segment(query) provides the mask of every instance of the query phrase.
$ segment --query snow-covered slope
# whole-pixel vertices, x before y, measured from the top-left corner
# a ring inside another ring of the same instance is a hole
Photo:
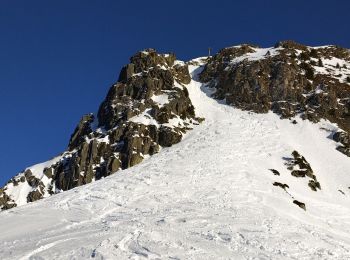
[[[85,185],[34,203],[0,213],[1,232],[0,241],[0,259],[7,259],[231,259],[350,259],[350,159],[335,149],[336,144],[328,138],[330,132],[335,126],[326,121],[315,124],[296,118],[297,124],[291,120],[282,120],[274,113],[257,114],[239,110],[210,98],[211,90],[195,80],[201,68],[197,66],[189,66],[194,78],[187,87],[197,114],[207,119],[187,133],[179,144],[166,148],[134,167],[121,171],[102,180]],[[303,155],[312,168],[322,189],[313,192],[308,185],[308,179],[293,177],[285,164],[294,150]],[[293,204],[293,199],[305,203],[306,211]],[[286,184],[290,187],[283,189],[272,184],[276,182]],[[281,175],[274,175],[269,169],[276,169]]]

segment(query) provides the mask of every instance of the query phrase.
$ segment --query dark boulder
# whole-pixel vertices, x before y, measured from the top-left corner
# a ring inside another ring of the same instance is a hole
[[[306,206],[305,203],[301,202],[297,200],[293,200],[294,205],[295,204],[304,210],[306,210]]]
[[[278,175],[279,176],[280,175],[279,171],[278,171],[274,169],[269,169],[274,175]]]
[[[42,198],[43,198],[43,196],[40,192],[39,190],[34,190],[36,191],[32,191],[28,194],[27,199],[28,204],[29,202],[33,202]]]
[[[159,143],[161,146],[168,147],[172,146],[172,145],[180,142],[182,138],[182,134],[174,129],[167,127],[162,126],[159,131]]]
[[[286,184],[284,184],[279,182],[275,182],[274,181],[273,186],[277,186],[285,190],[287,188],[288,188],[290,187]]]
[[[309,181],[308,185],[313,191],[317,191],[317,189],[321,190],[321,187],[319,182],[318,181],[310,180]]]

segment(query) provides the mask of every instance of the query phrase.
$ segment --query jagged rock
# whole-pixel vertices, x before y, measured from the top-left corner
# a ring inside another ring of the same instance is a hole
[[[346,155],[350,157],[350,134],[347,132],[341,131],[337,131],[339,132],[335,132],[332,137],[334,141],[341,143],[343,145],[339,145],[336,149]]]
[[[143,158],[143,156],[139,153],[134,153],[129,156],[129,160],[128,162],[129,166],[127,167],[131,167],[141,162],[142,162]]]
[[[131,63],[132,64],[127,64],[127,65],[123,67],[120,73],[118,81],[121,82],[125,82],[130,79],[133,75],[135,71],[135,65]]]
[[[343,132],[335,132],[333,135],[333,139],[334,141],[342,143],[345,146],[350,146],[350,137],[349,133]]]
[[[301,208],[305,210],[306,210],[306,206],[305,203],[301,202],[297,200],[293,200],[293,203],[300,207]]]
[[[39,179],[32,175],[31,169],[30,171],[29,169],[25,171],[24,175],[26,179],[26,180],[28,183],[32,188],[36,188],[41,182]]]
[[[184,84],[189,84],[191,80],[191,77],[188,70],[188,66],[186,65],[182,66],[178,64],[174,66],[174,75],[177,80]]]
[[[50,179],[53,177],[54,170],[51,168],[45,168],[43,173]]]
[[[281,47],[288,49],[294,49],[292,50],[296,49],[304,51],[307,51],[307,47],[292,40],[284,40],[286,41],[281,41],[275,44],[275,46],[276,48]]]
[[[313,191],[317,191],[317,189],[320,189],[321,191],[321,187],[319,182],[318,181],[310,180],[309,181],[308,185]]]
[[[350,157],[350,147],[342,146],[338,146],[336,149],[342,153]]]
[[[2,210],[4,210],[12,208],[17,206],[11,198],[7,195],[3,189],[0,189],[0,205]]]
[[[293,159],[289,158],[286,159],[288,160],[286,164],[288,169],[291,171],[291,175],[300,178],[308,177],[312,179],[308,181],[308,185],[313,191],[317,191],[317,189],[321,189],[321,185],[320,184],[317,180],[316,175],[314,174],[312,169],[310,165],[306,160],[299,152],[295,151],[292,152]]]
[[[160,128],[159,137],[159,143],[161,146],[168,147],[172,146],[172,145],[180,142],[182,138],[182,134],[175,130],[168,127],[162,127]]]
[[[113,158],[109,158],[109,160],[107,164],[108,166],[108,170],[111,172],[115,172],[120,169],[121,165],[121,163],[119,159],[120,158],[115,158],[111,157]]]
[[[292,176],[299,177],[304,177],[306,176],[306,172],[308,171],[305,170],[293,170],[291,173]]]
[[[283,184],[279,182],[275,182],[274,181],[273,186],[277,186],[285,190],[286,188],[290,188],[289,187],[287,184]]]
[[[43,198],[43,196],[40,192],[39,190],[34,190],[36,191],[32,191],[28,194],[27,199],[28,204],[29,202],[33,202],[42,198]]]
[[[279,171],[278,171],[274,169],[269,169],[274,175],[278,175],[279,176],[280,175]]]
[[[173,66],[176,59],[175,55],[174,54],[170,54],[160,55],[153,49],[150,48],[143,51],[139,52],[133,56],[132,56],[130,60],[135,66],[135,72],[138,73],[149,69],[158,65],[163,66]]]
[[[292,154],[294,158],[294,160],[290,163],[292,163],[294,167],[296,164],[299,168],[299,170],[293,170],[291,174],[294,176],[299,177],[303,177],[307,176],[313,179],[315,179],[316,178],[310,165],[303,156],[298,153],[297,151],[293,151]]]
[[[91,127],[91,123],[94,121],[94,117],[92,114],[88,114],[83,116],[78,125],[71,136],[68,147],[69,150],[73,150],[75,148],[84,141],[84,137],[92,131]]]

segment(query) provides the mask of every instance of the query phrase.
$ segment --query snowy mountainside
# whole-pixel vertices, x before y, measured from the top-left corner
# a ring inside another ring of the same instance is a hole
[[[254,113],[226,105],[224,101],[211,98],[216,89],[198,81],[199,73],[204,69],[199,60],[190,62],[189,69],[193,79],[186,86],[197,115],[206,119],[184,135],[182,141],[170,147],[166,147],[137,165],[97,181],[24,206],[1,212],[2,234],[0,238],[0,259],[7,259],[319,259],[350,259],[350,253],[350,162],[350,158],[334,149],[339,145],[329,137],[339,127],[324,118],[316,123],[302,119],[299,114],[291,119],[281,119],[277,113]],[[308,164],[322,187],[316,191],[308,187],[310,170],[303,170]],[[293,151],[297,151],[307,162],[292,157]],[[292,175],[293,170],[306,174],[303,178]],[[305,204],[305,210],[293,203],[294,199]],[[273,185],[277,182],[288,185],[283,188]],[[278,171],[278,176],[270,169]]]
[[[213,97],[235,107],[259,113],[265,113],[272,111],[284,118],[302,117],[315,123],[325,120],[338,125],[329,129],[329,137],[337,143],[335,149],[350,157],[350,50],[335,46],[308,47],[291,41],[277,43],[275,47],[265,48],[246,44],[225,48],[212,57],[184,62],[177,60],[174,54],[160,54],[151,49],[139,52],[130,58],[130,63],[123,67],[118,80],[109,90],[96,115],[90,114],[84,115],[70,138],[67,150],[52,160],[28,168],[11,179],[0,191],[0,209],[4,210],[31,202],[98,180],[116,172],[134,166],[150,155],[154,155],[163,147],[169,147],[181,141],[183,135],[205,119],[198,116],[185,86],[192,80],[187,67],[201,62],[204,67],[199,76],[199,81],[207,84],[213,92]],[[295,150],[296,157],[286,157],[286,162],[295,163],[295,169],[289,164],[293,176],[307,177],[310,188],[318,190],[321,185],[308,162],[302,163],[304,169],[297,169],[304,155]],[[275,182],[278,187],[286,187],[284,183]],[[298,123],[294,118],[292,123]]]

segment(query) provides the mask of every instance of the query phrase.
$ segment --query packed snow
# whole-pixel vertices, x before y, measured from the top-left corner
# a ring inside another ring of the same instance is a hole
[[[169,103],[169,98],[168,94],[164,93],[163,94],[157,95],[153,95],[151,98],[154,102],[158,104],[159,107],[163,107],[164,105]]]
[[[202,67],[189,65],[194,80],[187,87],[198,116],[206,120],[187,133],[180,143],[169,148],[164,148],[157,154],[145,160],[140,164],[96,182],[17,208],[0,213],[1,232],[0,243],[0,259],[212,259],[350,259],[350,159],[334,149],[337,145],[328,137],[337,127],[325,121],[316,124],[296,118],[297,124],[292,124],[290,120],[281,120],[275,113],[256,114],[234,108],[211,98],[210,93],[215,92],[195,80]],[[321,190],[314,192],[308,187],[305,179],[293,177],[286,168],[283,158],[290,157],[293,150],[297,150],[309,162],[322,186]],[[306,211],[293,204],[291,196],[306,204]],[[290,188],[286,191],[271,184],[276,181],[288,184]],[[273,175],[269,169],[277,169],[281,176]]]
[[[150,115],[151,109],[147,109],[141,113],[140,114],[135,116],[131,118],[130,119],[129,121],[136,123],[138,123],[146,125],[154,125],[158,127],[159,125],[157,121]]]
[[[251,48],[252,50],[252,52],[250,52],[238,57],[236,57],[230,61],[229,66],[225,67],[227,71],[231,66],[239,63],[243,61],[243,60],[254,61],[255,61],[278,55],[280,50],[284,49],[279,47],[277,48],[271,47],[269,48]]]

